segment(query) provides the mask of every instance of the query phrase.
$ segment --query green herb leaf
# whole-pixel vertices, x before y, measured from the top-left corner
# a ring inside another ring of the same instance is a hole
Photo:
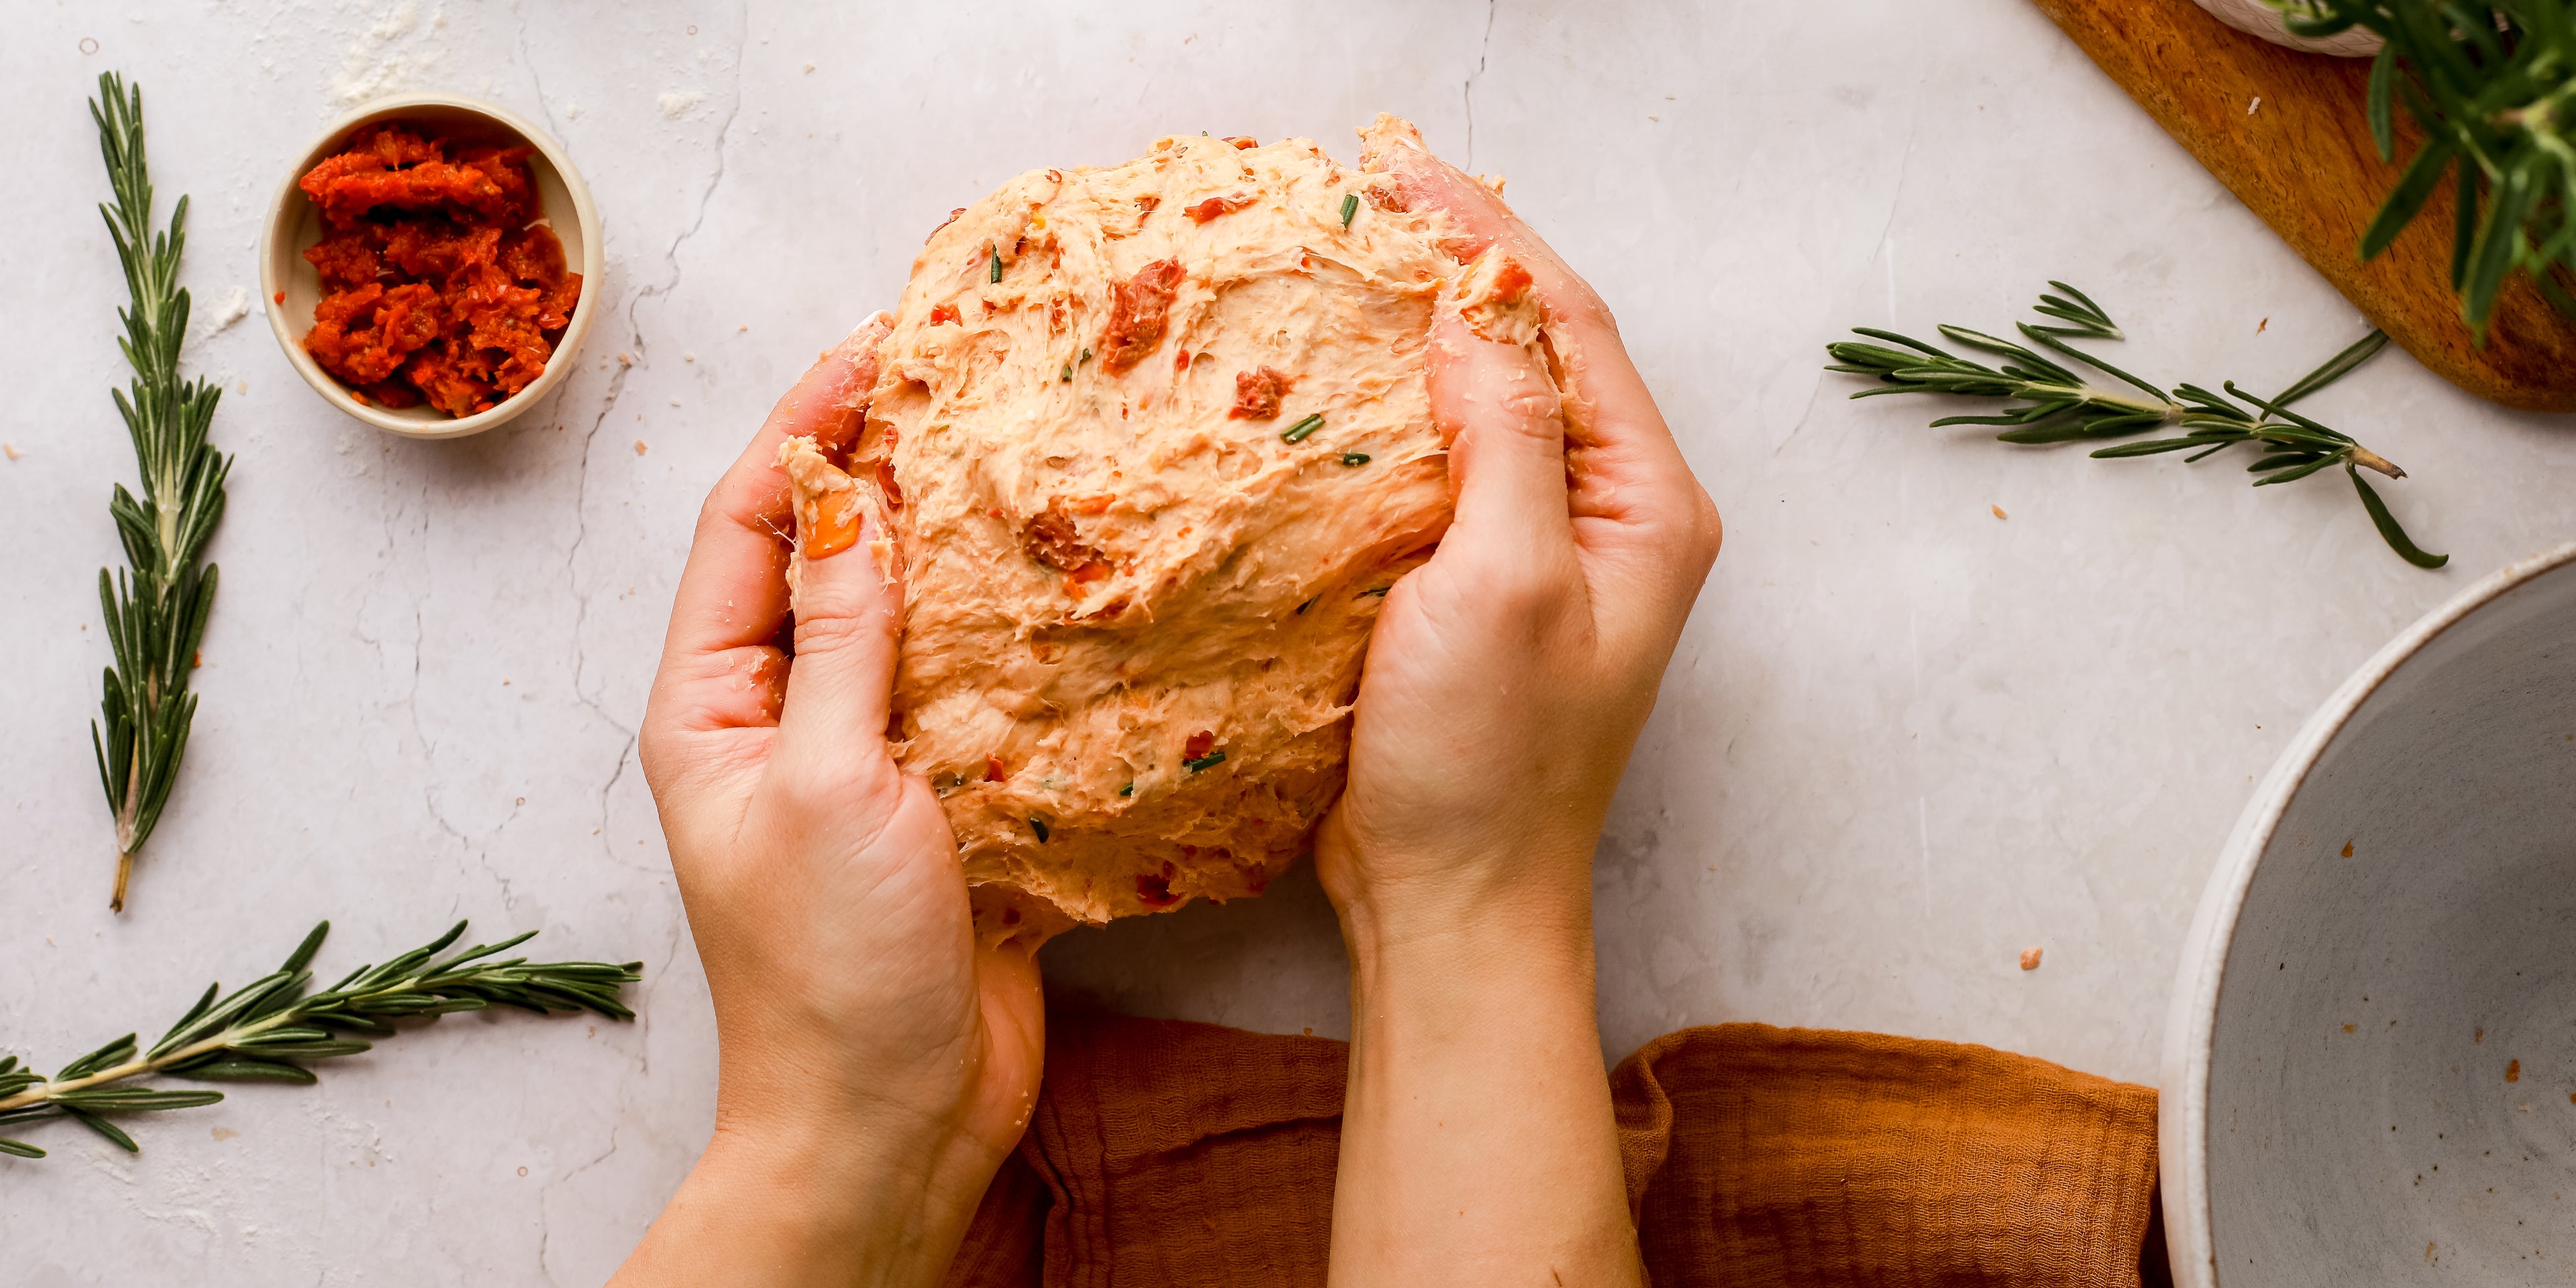
[[[2366,113],[2371,133],[2380,159],[2384,163],[2394,161],[2393,110],[2392,101],[2398,56],[2394,46],[2384,44],[2373,60],[2367,88]]]
[[[990,249],[990,262],[988,279],[990,283],[1000,283],[1003,275],[1003,265],[998,253],[998,247]]]
[[[2366,262],[2380,254],[2419,213],[2454,157],[2453,149],[2446,140],[2434,140],[2418,151],[2364,233],[2359,244],[2359,257]]]
[[[190,294],[178,285],[188,199],[176,201],[165,231],[153,229],[141,92],[110,72],[99,79],[100,97],[89,102],[114,200],[101,208],[129,291],[120,346],[134,374],[127,388],[111,394],[134,446],[142,487],[140,499],[119,484],[109,504],[129,566],[112,578],[102,569],[100,587],[106,638],[115,660],[104,676],[101,718],[92,728],[94,753],[115,824],[119,858],[111,910],[122,910],[135,857],[156,826],[176,777],[197,704],[188,686],[219,579],[215,568],[199,563],[222,515],[230,460],[207,443],[207,432],[222,390],[210,381],[180,379],[178,361],[190,310]]]
[[[1028,820],[1030,826],[1039,843],[1044,844],[1050,839],[1050,830],[1045,821],[1032,815]]]
[[[307,993],[312,977],[306,969],[329,929],[325,921],[308,934],[279,970],[219,999],[216,986],[206,990],[158,1044],[138,1056],[131,1034],[75,1060],[52,1080],[39,1080],[13,1057],[0,1057],[0,1124],[65,1115],[133,1150],[132,1140],[99,1115],[184,1109],[221,1102],[221,1091],[161,1089],[132,1084],[133,1079],[160,1075],[194,1080],[313,1083],[317,1075],[295,1061],[328,1059],[370,1050],[370,1042],[339,1036],[335,1032],[392,1033],[391,1021],[506,1005],[543,1014],[587,1010],[616,1020],[632,1017],[618,997],[621,986],[640,979],[640,963],[540,962],[498,956],[535,932],[439,958],[466,929],[461,921],[437,939],[376,966],[360,967],[328,989]],[[0,1141],[0,1152],[40,1158],[44,1152],[21,1142]]]
[[[1309,415],[1297,422],[1281,434],[1282,440],[1291,444],[1301,442],[1323,427],[1325,419],[1321,413]]]
[[[1344,195],[1340,210],[1340,223],[1345,231],[1349,229],[1360,204],[1359,197],[1354,193]]]
[[[2362,237],[2363,258],[2374,256],[2425,209],[2441,168],[2455,165],[2451,281],[2472,334],[2481,345],[2502,283],[2518,267],[2540,285],[2559,272],[2576,272],[2576,150],[2576,14],[2564,0],[2518,0],[2466,4],[2445,0],[2272,0],[2292,31],[2304,34],[2364,28],[2384,42],[2370,69],[2364,108],[2375,148],[2383,161],[2395,160],[2395,112],[2401,104],[2427,140]],[[2557,310],[2576,318],[2576,294],[2543,284],[2540,293]]]
[[[1347,467],[1357,467],[1366,465],[1372,460],[1371,456],[1365,453],[1355,452],[1345,452],[1340,459],[1342,464]]]
[[[2028,347],[1948,323],[1938,330],[1952,341],[2009,358],[2001,367],[1989,367],[1895,332],[1856,327],[1853,332],[1888,344],[1828,343],[1829,370],[1879,378],[1881,387],[1854,392],[1853,398],[1904,391],[1956,398],[2015,400],[1994,413],[1950,415],[1931,420],[1933,427],[1968,424],[2010,426],[1996,437],[2007,443],[2035,445],[2120,437],[2167,425],[2179,426],[2182,434],[2096,448],[2093,459],[2130,459],[2182,452],[2190,464],[2242,443],[2257,446],[2264,453],[2250,471],[2262,475],[2256,486],[2293,482],[2338,464],[2359,463],[2399,478],[2404,472],[2343,434],[2287,407],[2343,377],[2385,348],[2389,337],[2376,329],[2324,362],[2270,400],[2223,381],[2221,393],[2187,382],[2165,392],[2066,342],[2071,338],[2112,338],[2121,333],[2092,297],[2054,280],[2033,311],[2071,325],[2017,324],[2021,334],[2035,344],[2117,378],[2149,396],[2093,386]],[[2379,524],[2398,554],[2419,562],[2392,523]],[[2386,512],[2355,475],[2375,522]]]
[[[1184,761],[1184,768],[1193,774],[1224,762],[1227,754],[1220,749],[1212,751],[1204,756]]]
[[[2360,474],[2357,468],[2347,463],[2346,471],[2357,491],[2374,525],[2387,544],[2409,563],[2424,569],[2437,569],[2447,564],[2448,554],[2430,554],[2417,547],[2402,529],[2376,491]]]
[[[129,1135],[95,1113],[70,1105],[63,1105],[63,1111],[66,1116],[106,1138],[129,1153],[140,1153],[139,1147]]]

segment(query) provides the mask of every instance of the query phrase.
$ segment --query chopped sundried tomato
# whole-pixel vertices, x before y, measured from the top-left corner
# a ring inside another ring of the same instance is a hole
[[[1248,150],[1258,146],[1257,140],[1249,136],[1227,136],[1222,141],[1230,144],[1239,150]]]
[[[1078,585],[1099,579],[1115,570],[1102,551],[1082,542],[1064,498],[1058,497],[1050,501],[1047,508],[1028,522],[1024,530],[1024,548],[1032,558],[1067,575],[1068,579]]]
[[[860,507],[853,493],[843,491],[827,494],[817,499],[815,519],[812,531],[801,533],[800,549],[804,557],[810,560],[827,558],[848,549],[856,543],[862,528]]]
[[[1249,204],[1251,199],[1241,194],[1231,194],[1225,196],[1211,197],[1188,208],[1187,212],[1194,222],[1204,224],[1218,217],[1240,209]]]
[[[1185,371],[1190,367],[1192,360],[1192,355],[1185,347],[1176,352],[1175,361],[1176,370]]]
[[[1237,401],[1227,414],[1230,419],[1272,420],[1279,415],[1283,398],[1290,390],[1294,382],[1293,377],[1262,364],[1251,371],[1239,372],[1236,377]]]
[[[518,392],[542,374],[579,301],[582,278],[566,271],[561,244],[540,219],[526,147],[469,146],[449,160],[447,143],[392,123],[358,133],[346,150],[317,164],[298,185],[322,210],[327,235],[306,253],[326,291],[304,345],[322,367],[384,406],[401,407],[423,400],[456,417],[475,414]]]
[[[904,504],[904,498],[896,478],[890,458],[877,461],[875,469],[876,481],[889,509],[901,509]]]
[[[1202,759],[1212,751],[1215,745],[1216,737],[1213,731],[1203,730],[1192,734],[1185,741],[1184,758],[1188,760]]]
[[[1158,343],[1166,326],[1169,309],[1185,273],[1177,259],[1163,259],[1144,265],[1129,279],[1113,286],[1110,315],[1101,343],[1100,355],[1104,369],[1114,376],[1132,368]]]
[[[1170,907],[1181,899],[1170,890],[1170,883],[1177,873],[1176,867],[1168,861],[1163,863],[1159,874],[1141,874],[1135,878],[1139,902],[1150,908]]]
[[[1150,214],[1159,207],[1160,197],[1154,194],[1144,194],[1137,196],[1134,200],[1142,214]]]
[[[943,323],[962,324],[961,314],[954,304],[942,304],[933,306],[930,315],[929,324],[935,326]]]
[[[1004,781],[1007,777],[1007,769],[1002,759],[997,755],[988,755],[985,780],[992,782]]]

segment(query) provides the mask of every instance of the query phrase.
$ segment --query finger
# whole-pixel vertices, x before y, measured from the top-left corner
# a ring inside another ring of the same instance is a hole
[[[805,772],[832,779],[859,769],[891,768],[885,741],[903,612],[899,566],[881,509],[871,493],[858,490],[845,494],[860,509],[857,540],[826,555],[812,544],[795,557],[795,652],[779,727],[778,757]]]
[[[791,524],[787,483],[777,463],[778,446],[787,438],[810,436],[841,446],[855,431],[859,410],[876,375],[876,347],[891,327],[890,316],[880,311],[819,359],[775,406],[763,426],[711,492],[701,512],[688,561],[677,590],[665,658],[768,643],[776,636],[789,608],[784,576]]]
[[[1627,546],[1657,562],[1716,539],[1714,515],[1618,334],[1615,320],[1595,291],[1509,209],[1492,189],[1433,156],[1411,134],[1384,129],[1373,132],[1366,166],[1395,178],[1393,200],[1406,210],[1437,209],[1448,215],[1447,250],[1470,259],[1498,245],[1527,267],[1547,316],[1546,338],[1562,386],[1576,485],[1573,509],[1580,538],[1588,549]]]
[[[1433,418],[1451,442],[1449,465],[1456,515],[1441,554],[1456,548],[1496,557],[1511,566],[1562,560],[1572,553],[1560,398],[1530,345],[1485,338],[1457,308],[1445,308],[1435,322],[1428,352],[1428,390]]]

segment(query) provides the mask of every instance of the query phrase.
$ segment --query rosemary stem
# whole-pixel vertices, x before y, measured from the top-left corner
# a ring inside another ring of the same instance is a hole
[[[17,1094],[0,1099],[0,1113],[48,1101],[61,1094],[151,1073],[169,1065],[224,1048],[245,1036],[276,1027],[284,1021],[278,1017],[272,1017],[224,1031],[159,1057],[141,1057],[121,1065],[65,1081],[38,1083]]]
[[[2086,385],[2065,385],[2025,382],[2015,396],[2050,402],[2065,399],[2117,407],[2140,413],[2155,414],[2168,423],[2179,420],[2187,409],[2168,400],[2150,400],[2136,395],[2101,389]]]

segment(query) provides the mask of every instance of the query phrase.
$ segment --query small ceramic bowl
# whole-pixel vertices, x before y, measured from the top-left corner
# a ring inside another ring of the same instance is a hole
[[[2576,1283],[2576,543],[2504,567],[2415,624],[2347,681],[2297,735],[2249,804],[2206,889],[2183,952],[2163,1057],[2160,1162],[2171,1266],[2181,1287]]]
[[[388,432],[414,438],[441,439],[469,436],[501,425],[530,408],[571,371],[598,307],[596,294],[602,282],[603,244],[596,210],[585,184],[558,144],[534,125],[494,104],[443,94],[413,94],[377,100],[331,126],[295,161],[280,186],[270,212],[261,255],[261,293],[273,332],[290,362],[319,395],[346,414]],[[447,139],[467,143],[524,144],[534,149],[529,161],[541,209],[563,247],[567,266],[584,278],[582,296],[542,375],[488,411],[457,419],[425,404],[397,410],[363,403],[313,359],[302,343],[322,294],[318,275],[302,253],[322,239],[320,210],[297,184],[319,162],[343,149],[358,128],[393,119],[417,122]]]

